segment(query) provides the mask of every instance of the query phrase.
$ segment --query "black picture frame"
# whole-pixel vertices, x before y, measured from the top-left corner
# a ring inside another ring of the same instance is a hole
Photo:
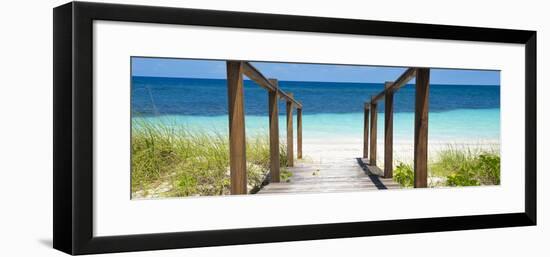
[[[53,46],[54,62],[54,138],[54,179],[53,246],[57,249],[70,254],[84,254],[244,244],[399,234],[536,225],[536,58],[536,31],[408,23],[299,16],[142,6],[80,2],[71,2],[54,9],[54,42]],[[102,20],[225,27],[382,36],[523,44],[525,48],[525,211],[516,213],[359,222],[220,230],[97,237],[93,236],[93,45],[92,24],[93,20]]]

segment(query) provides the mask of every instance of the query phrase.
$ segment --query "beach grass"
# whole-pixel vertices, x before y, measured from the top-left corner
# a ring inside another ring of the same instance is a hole
[[[230,188],[229,157],[229,150],[228,137],[219,132],[193,130],[181,125],[170,125],[163,123],[154,123],[141,119],[133,119],[132,124],[132,152],[131,189],[133,198],[163,197],[199,196],[228,195]],[[249,192],[261,186],[269,172],[269,143],[267,135],[258,134],[247,139],[246,151],[247,155],[247,176]],[[287,162],[285,145],[281,144],[280,151],[281,177],[283,181],[287,180],[291,175],[285,168]]]
[[[451,145],[435,154],[435,158],[428,165],[429,187],[446,186],[454,187],[459,186],[500,185],[500,155],[497,146],[492,146],[488,148],[479,148],[456,145]],[[413,187],[414,174],[412,165],[407,163],[399,163],[394,172],[394,180],[399,183],[404,187]]]

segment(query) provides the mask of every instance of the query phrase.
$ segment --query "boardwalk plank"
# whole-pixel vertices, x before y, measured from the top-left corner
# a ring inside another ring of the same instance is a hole
[[[379,177],[384,173],[378,167],[366,165],[369,163],[367,159],[358,159],[348,158],[350,159],[332,160],[326,163],[313,163],[301,162],[295,163],[295,167],[288,168],[293,174],[289,182],[271,183],[263,187],[258,193],[263,194],[276,194],[323,193],[348,192],[387,189],[399,189],[400,185],[391,179]]]

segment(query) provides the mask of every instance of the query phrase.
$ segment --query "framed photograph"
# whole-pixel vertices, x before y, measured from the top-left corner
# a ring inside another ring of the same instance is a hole
[[[399,234],[536,225],[536,32],[520,30],[219,11],[160,7],[72,2],[54,9],[54,248],[70,254],[86,254]]]

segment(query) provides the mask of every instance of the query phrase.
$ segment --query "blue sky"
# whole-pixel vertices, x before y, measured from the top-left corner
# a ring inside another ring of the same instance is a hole
[[[387,81],[393,81],[406,69],[391,67],[335,65],[283,63],[251,62],[256,67],[268,78],[276,78],[282,81],[311,81],[344,82],[381,83]],[[132,76],[141,76],[170,77],[197,78],[211,78],[224,79],[226,74],[224,61],[197,60],[185,59],[151,58],[132,57]],[[431,69],[430,82],[434,84],[488,85],[500,85],[500,71],[466,70],[439,69]]]

